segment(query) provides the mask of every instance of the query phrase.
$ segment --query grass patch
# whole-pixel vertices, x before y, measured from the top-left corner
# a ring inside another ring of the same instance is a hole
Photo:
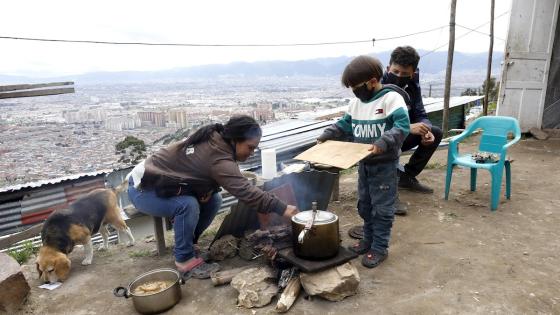
[[[7,254],[13,258],[21,265],[28,261],[28,260],[31,256],[36,254],[38,252],[39,248],[34,246],[31,240],[26,240],[26,241],[22,243],[22,247],[18,249],[13,249],[8,251]]]
[[[152,255],[151,251],[147,249],[142,250],[132,251],[128,253],[129,257],[134,258],[147,257]]]
[[[444,164],[437,162],[429,162],[425,167],[425,169],[445,169],[447,166]]]
[[[200,238],[212,237],[212,239],[216,235],[218,231],[218,227],[214,226],[210,226],[212,227],[207,228],[202,234]]]
[[[352,174],[356,172],[358,168],[358,166],[354,166],[348,169],[342,170],[340,171],[340,175],[345,175]]]

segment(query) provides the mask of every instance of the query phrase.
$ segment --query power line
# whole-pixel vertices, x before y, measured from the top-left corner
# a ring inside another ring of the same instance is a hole
[[[456,26],[478,33],[482,35],[490,36],[490,34],[488,33],[482,32],[475,29],[470,28],[462,25],[456,24],[455,24]],[[501,40],[505,42],[505,39],[495,36],[493,37],[496,39],[497,39]]]
[[[390,37],[364,40],[350,41],[327,42],[305,43],[291,43],[269,44],[215,44],[193,43],[163,43],[141,42],[127,42],[107,41],[85,40],[54,39],[12,36],[0,36],[0,39],[34,41],[46,42],[67,43],[90,44],[121,45],[159,46],[173,46],[196,47],[277,47],[310,46],[339,45],[348,44],[373,43],[377,41],[384,41],[413,36],[434,31],[447,27],[446,25],[422,31]]]
[[[478,26],[473,29],[470,29],[470,31],[456,38],[457,40],[464,37],[469,34],[473,32],[475,32],[480,28],[484,26],[489,23],[491,22],[489,21]],[[421,54],[421,58],[433,53],[439,49],[444,47],[448,45],[449,43],[448,41],[447,43],[427,52],[422,55]],[[494,18],[494,21],[510,12],[511,11],[506,11]]]

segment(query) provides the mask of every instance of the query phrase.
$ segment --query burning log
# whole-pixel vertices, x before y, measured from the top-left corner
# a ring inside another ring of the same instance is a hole
[[[262,239],[267,238],[275,240],[280,239],[287,237],[291,235],[291,226],[287,225],[278,225],[269,227],[267,230],[257,230],[250,234],[245,237],[247,241],[252,242],[257,242]]]
[[[241,268],[236,268],[217,272],[213,272],[210,276],[211,276],[211,280],[214,286],[217,286],[227,284],[231,282],[234,276],[248,268],[245,267],[239,267]]]
[[[286,287],[282,293],[279,299],[275,308],[276,312],[282,313],[287,312],[294,303],[299,295],[301,289],[301,285],[300,280],[298,276],[291,278],[288,283]]]

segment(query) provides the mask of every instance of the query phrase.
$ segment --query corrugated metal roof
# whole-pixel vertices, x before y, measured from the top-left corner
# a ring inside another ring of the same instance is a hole
[[[435,112],[436,111],[443,110],[444,100],[443,98],[423,98],[424,106],[427,113]],[[459,96],[450,98],[449,107],[451,108],[462,105],[479,100],[484,98],[484,96]]]
[[[36,188],[40,187],[44,185],[49,185],[61,183],[67,181],[79,179],[86,177],[90,177],[97,176],[108,173],[114,171],[109,169],[107,170],[102,170],[91,172],[75,174],[66,176],[49,179],[42,180],[20,184],[8,186],[0,187],[0,193],[10,192],[14,192],[20,190],[30,188]]]

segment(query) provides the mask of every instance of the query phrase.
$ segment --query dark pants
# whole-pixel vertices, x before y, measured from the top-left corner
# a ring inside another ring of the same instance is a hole
[[[441,129],[436,126],[432,126],[431,131],[435,138],[434,142],[430,145],[425,146],[421,143],[422,137],[418,135],[409,134],[405,139],[401,149],[403,153],[417,146],[417,148],[410,158],[408,162],[404,167],[405,173],[415,178],[425,167],[440,143],[442,139],[443,135]]]
[[[364,241],[371,244],[371,249],[379,253],[385,253],[389,245],[391,231],[394,218],[395,206],[397,195],[397,161],[390,161],[390,162],[367,164],[360,162],[358,172],[358,191],[359,195],[358,206],[358,211],[364,222]]]

